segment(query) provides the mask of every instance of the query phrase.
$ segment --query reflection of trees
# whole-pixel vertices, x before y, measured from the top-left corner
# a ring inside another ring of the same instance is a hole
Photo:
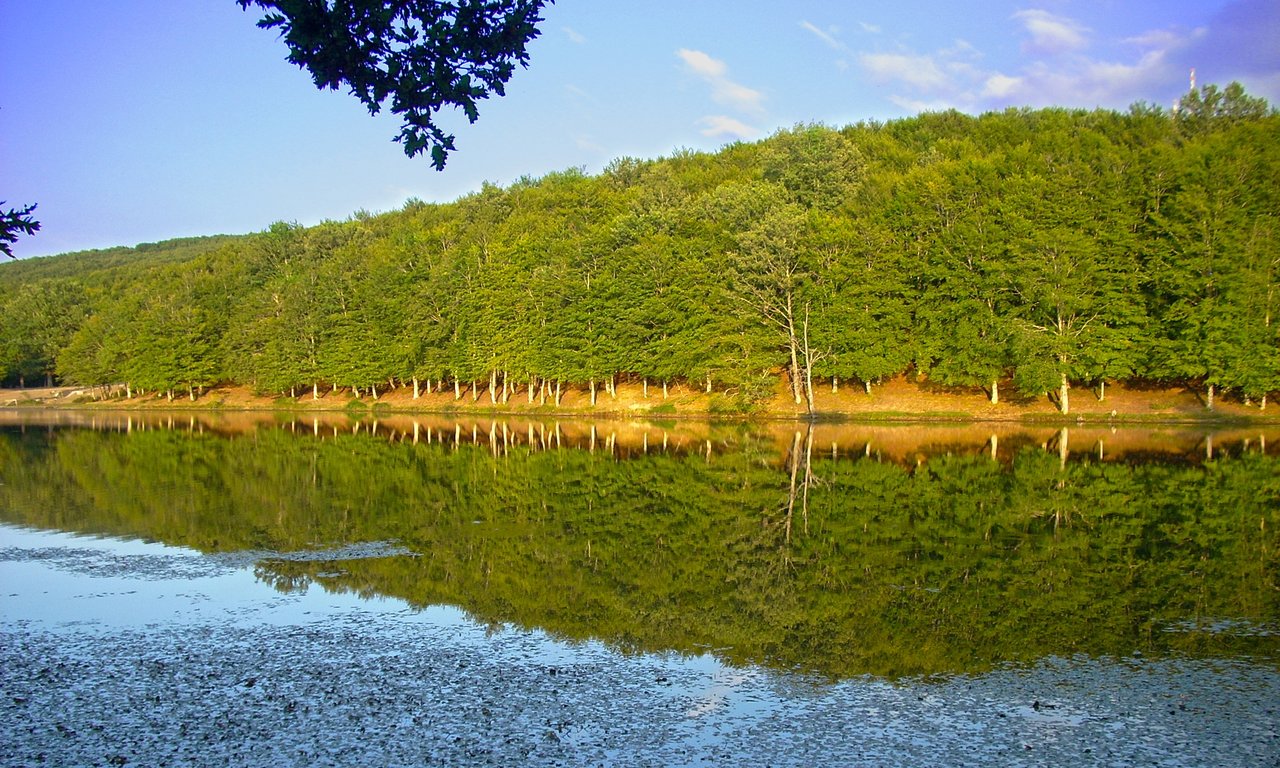
[[[1257,438],[1247,445],[1216,443],[1212,462],[1102,462],[1072,431],[1041,444],[1001,437],[995,462],[988,447],[970,452],[937,452],[910,466],[883,459],[869,443],[854,452],[818,443],[819,425],[790,431],[785,447],[749,431],[716,433],[714,444],[689,438],[679,450],[624,451],[600,424],[595,439],[566,425],[540,432],[481,423],[411,431],[367,423],[335,433],[306,424],[225,438],[195,430],[0,432],[0,516],[7,521],[49,528],[150,538],[207,550],[304,550],[364,541],[398,541],[421,556],[322,561],[264,560],[256,567],[261,579],[286,590],[317,582],[326,588],[400,597],[416,605],[459,604],[482,622],[515,623],[572,638],[600,638],[627,649],[695,651],[715,647],[728,659],[808,668],[835,674],[907,674],[981,669],[997,662],[1068,653],[1250,652],[1276,654],[1277,638],[1163,630],[1170,625],[1223,616],[1275,623],[1279,616],[1280,458],[1262,453]]]

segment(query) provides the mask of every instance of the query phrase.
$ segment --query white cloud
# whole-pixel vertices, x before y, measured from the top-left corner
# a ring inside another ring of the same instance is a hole
[[[585,37],[574,29],[568,26],[566,26],[561,28],[570,41],[576,44],[583,44],[587,41]]]
[[[949,82],[947,77],[933,57],[929,56],[889,53],[861,54],[859,60],[864,69],[880,82],[898,81],[919,90],[932,90],[945,88]]]
[[[982,96],[999,100],[1013,97],[1023,90],[1024,79],[1020,77],[1012,77],[999,73],[995,73],[987,78],[983,85]]]
[[[1052,54],[1062,53],[1082,49],[1088,45],[1087,33],[1090,31],[1068,18],[1057,16],[1047,11],[1035,9],[1014,12],[1013,18],[1020,20],[1031,35],[1031,40],[1023,46],[1024,51]]]
[[[731,117],[720,115],[706,116],[698,120],[697,125],[702,126],[701,133],[705,136],[712,137],[727,136],[745,139],[749,139],[759,135],[759,130]]]
[[[863,31],[872,34],[881,34],[882,30],[881,27],[865,22],[858,22]]]
[[[811,33],[828,46],[834,50],[839,51],[846,51],[846,46],[834,37],[830,32],[822,30],[811,23],[807,21],[801,21],[800,26]]]
[[[728,67],[723,61],[716,59],[701,51],[680,48],[676,53],[690,71],[711,86],[711,96],[715,102],[750,114],[763,114],[763,93],[731,80],[728,76]]]

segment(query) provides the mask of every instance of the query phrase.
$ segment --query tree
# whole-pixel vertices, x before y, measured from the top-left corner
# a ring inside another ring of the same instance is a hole
[[[11,247],[21,233],[30,236],[40,229],[41,225],[31,215],[38,204],[32,204],[20,209],[0,210],[0,253],[15,259]],[[0,206],[4,205],[5,201],[0,201]]]
[[[436,125],[436,113],[446,106],[460,107],[473,124],[478,117],[477,102],[496,92],[500,97],[517,64],[527,66],[527,44],[537,36],[541,9],[554,0],[321,0],[236,0],[245,11],[254,4],[267,12],[257,25],[264,29],[278,29],[290,50],[288,60],[311,73],[317,88],[336,90],[343,84],[375,115],[390,101],[390,110],[404,121],[397,138],[410,158],[430,147],[433,166],[442,171],[456,138]]]

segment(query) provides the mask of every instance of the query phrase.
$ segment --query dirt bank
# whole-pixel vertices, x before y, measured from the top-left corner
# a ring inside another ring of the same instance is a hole
[[[322,390],[317,399],[310,390],[283,397],[259,396],[244,387],[216,387],[192,397],[151,393],[126,398],[121,391],[104,398],[101,390],[67,387],[0,390],[0,407],[42,406],[105,409],[198,409],[323,411],[373,409],[406,413],[523,413],[616,416],[656,418],[747,415],[759,418],[804,418],[804,408],[793,403],[781,382],[776,394],[744,415],[732,390],[711,392],[673,385],[665,398],[660,386],[630,381],[618,384],[615,396],[600,389],[593,405],[589,391],[577,388],[566,391],[558,408],[536,395],[531,403],[525,389],[510,393],[504,403],[500,391],[492,397],[482,381],[475,390],[465,387],[457,399],[452,388],[427,394],[423,388],[415,399],[412,386],[400,385],[380,391],[376,398],[364,390],[358,399],[350,389]],[[1150,384],[1108,385],[1102,398],[1096,390],[1080,387],[1071,390],[1070,411],[1065,417],[1048,397],[1022,397],[1007,385],[998,404],[992,404],[983,390],[921,383],[898,377],[865,391],[861,386],[841,386],[836,392],[827,384],[814,392],[818,416],[851,419],[1025,421],[1119,421],[1162,422],[1242,419],[1280,422],[1280,405],[1267,408],[1232,397],[1218,397],[1212,410],[1207,408],[1203,393],[1184,387]]]

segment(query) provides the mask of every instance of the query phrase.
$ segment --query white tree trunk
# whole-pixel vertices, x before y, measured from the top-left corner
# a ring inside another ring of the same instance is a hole
[[[990,396],[990,403],[996,406],[999,402],[998,378],[993,378],[991,385]]]
[[[1069,384],[1066,372],[1061,374],[1061,381],[1059,389],[1059,400],[1060,412],[1064,415],[1069,414]]]
[[[412,378],[413,394],[413,400],[419,399],[420,395],[420,387],[418,378],[416,376]]]

